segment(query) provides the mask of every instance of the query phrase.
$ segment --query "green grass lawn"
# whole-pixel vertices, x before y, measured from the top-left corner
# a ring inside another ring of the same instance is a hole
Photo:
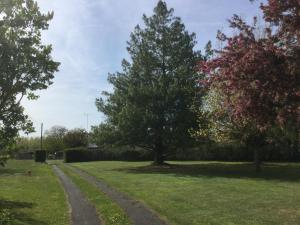
[[[168,220],[171,224],[186,225],[300,225],[300,164],[265,164],[261,174],[255,174],[253,165],[245,163],[196,162],[172,162],[172,167],[155,167],[145,162],[89,162],[71,164],[105,181],[119,190],[143,202]]]
[[[49,165],[37,163],[30,161],[21,161],[11,160],[4,168],[0,166],[0,225],[69,225],[69,220],[68,207],[64,193],[59,181],[53,173],[52,169]],[[29,170],[33,173],[31,176],[26,175]]]
[[[104,221],[105,225],[132,225],[128,217],[122,209],[107,196],[98,189],[98,188],[91,184],[86,181],[66,167],[65,168],[62,164],[58,164],[59,166],[67,176],[71,178],[73,182],[77,185],[91,203],[94,204],[98,211],[100,212],[101,218]]]

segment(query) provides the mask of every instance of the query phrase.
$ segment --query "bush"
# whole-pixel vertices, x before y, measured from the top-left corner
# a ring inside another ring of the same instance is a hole
[[[37,150],[39,151],[35,151],[35,162],[40,162],[42,163],[46,161],[46,151],[42,150]]]

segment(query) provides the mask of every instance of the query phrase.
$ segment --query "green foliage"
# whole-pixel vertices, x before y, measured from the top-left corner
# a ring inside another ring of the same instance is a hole
[[[44,163],[46,160],[46,155],[47,157],[46,151],[42,150],[37,150],[39,151],[35,151],[35,162],[39,162]]]
[[[91,142],[97,144],[97,146],[102,147],[114,145],[120,143],[122,143],[120,134],[112,124],[108,123],[103,123],[97,126],[93,126],[91,130],[90,138]]]
[[[45,137],[44,141],[45,149],[49,152],[53,152],[62,151],[66,148],[71,148],[82,147],[87,145],[87,133],[84,129],[78,128],[73,129],[68,131],[65,127],[61,126],[54,126],[45,132]]]
[[[31,152],[40,149],[40,138],[38,137],[18,137],[16,140],[16,141],[12,148],[14,152]]]
[[[0,154],[12,143],[20,130],[27,132],[33,132],[32,123],[24,113],[24,110],[20,103],[24,96],[28,96],[32,100],[34,91],[45,89],[52,83],[53,75],[58,69],[59,63],[52,60],[51,55],[52,50],[51,45],[43,45],[41,42],[41,30],[48,30],[48,22],[53,18],[53,13],[42,14],[39,10],[37,3],[32,0],[3,0],[0,5],[0,73],[1,73],[0,80]]]
[[[87,132],[83,129],[79,128],[75,128],[75,129],[67,131],[64,135],[63,138],[64,145],[68,148],[80,147],[88,145],[87,144]]]
[[[188,129],[196,125],[196,114],[191,110],[191,106],[195,103],[196,83],[197,75],[195,71],[195,67],[200,57],[198,53],[193,50],[196,43],[194,33],[190,34],[185,30],[185,26],[178,17],[173,16],[173,9],[168,9],[165,2],[159,1],[151,17],[143,16],[144,28],[141,28],[138,24],[130,37],[127,49],[130,56],[130,62],[123,60],[122,66],[124,71],[114,74],[110,74],[108,80],[114,87],[114,93],[103,93],[105,97],[96,100],[96,104],[99,110],[107,116],[107,125],[101,125],[100,129],[109,130],[114,132],[118,138],[118,142],[124,145],[133,145],[149,149],[155,151],[155,162],[159,164],[163,163],[163,156],[165,152],[171,151],[178,147],[191,145],[192,140],[189,134]],[[109,134],[109,141],[113,140]],[[107,136],[106,132],[103,137]]]
[[[65,127],[61,126],[54,126],[45,132],[44,146],[46,151],[51,152],[61,151],[65,148],[64,139],[65,134],[66,136],[67,130]]]
[[[295,123],[290,123],[284,127],[273,126],[266,132],[258,131],[254,123],[246,120],[236,123],[230,116],[224,105],[225,98],[220,89],[215,88],[211,88],[203,99],[203,107],[198,109],[198,128],[191,131],[192,136],[196,138],[199,142],[198,147],[194,151],[190,151],[186,157],[183,153],[177,154],[177,159],[218,160],[223,160],[227,161],[234,160],[239,160],[243,161],[248,160],[253,160],[253,151],[256,150],[260,153],[261,160],[270,161],[299,161],[300,157],[300,153],[298,150],[298,132]]]
[[[208,117],[208,123],[200,124],[199,130],[193,134],[197,136],[209,136],[220,141],[236,138],[244,142],[247,147],[253,147],[257,171],[260,171],[260,157],[262,153],[257,150],[268,143],[277,142],[293,143],[294,152],[298,152],[299,138],[299,107],[300,97],[299,86],[300,82],[299,31],[299,2],[292,0],[270,0],[261,5],[264,21],[268,25],[263,29],[264,35],[256,35],[258,29],[256,17],[252,25],[248,25],[239,15],[234,15],[229,22],[231,27],[238,32],[230,37],[218,31],[218,40],[225,43],[215,57],[201,63],[198,71],[205,74],[205,80],[201,83],[206,83],[211,92],[217,90],[220,94],[216,97],[220,107],[204,114],[202,110],[199,118]]]

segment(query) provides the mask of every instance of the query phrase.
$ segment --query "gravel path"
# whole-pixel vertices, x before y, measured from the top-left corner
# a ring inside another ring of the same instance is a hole
[[[167,223],[161,219],[154,213],[149,209],[146,207],[141,203],[132,199],[116,190],[103,182],[81,170],[76,168],[72,166],[66,166],[69,168],[73,171],[80,175],[83,178],[96,186],[103,192],[118,204],[124,210],[135,225],[165,225],[169,224]]]
[[[68,200],[71,207],[71,224],[74,225],[101,225],[101,221],[100,221],[96,210],[88,201],[83,194],[69,178],[55,165],[53,165],[53,168],[55,172],[60,179],[63,186],[68,196]]]

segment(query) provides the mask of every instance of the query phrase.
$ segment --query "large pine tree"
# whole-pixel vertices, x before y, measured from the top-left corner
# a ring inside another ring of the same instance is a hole
[[[99,110],[107,116],[107,122],[119,137],[120,143],[142,147],[154,151],[155,158],[154,159],[155,163],[160,164],[164,163],[164,155],[174,149],[187,147],[192,142],[188,130],[196,124],[196,115],[192,112],[191,107],[194,103],[196,88],[197,73],[195,71],[195,67],[199,58],[199,54],[193,50],[196,43],[194,33],[191,34],[187,32],[184,25],[178,17],[173,16],[173,9],[168,9],[165,2],[159,1],[157,5],[154,9],[154,13],[151,17],[143,16],[144,23],[143,27],[137,26],[132,34],[131,34],[127,49],[131,58],[130,61],[123,60],[122,66],[124,71],[109,75],[108,81],[115,87],[113,93],[104,93],[104,98],[96,99],[96,104]]]

